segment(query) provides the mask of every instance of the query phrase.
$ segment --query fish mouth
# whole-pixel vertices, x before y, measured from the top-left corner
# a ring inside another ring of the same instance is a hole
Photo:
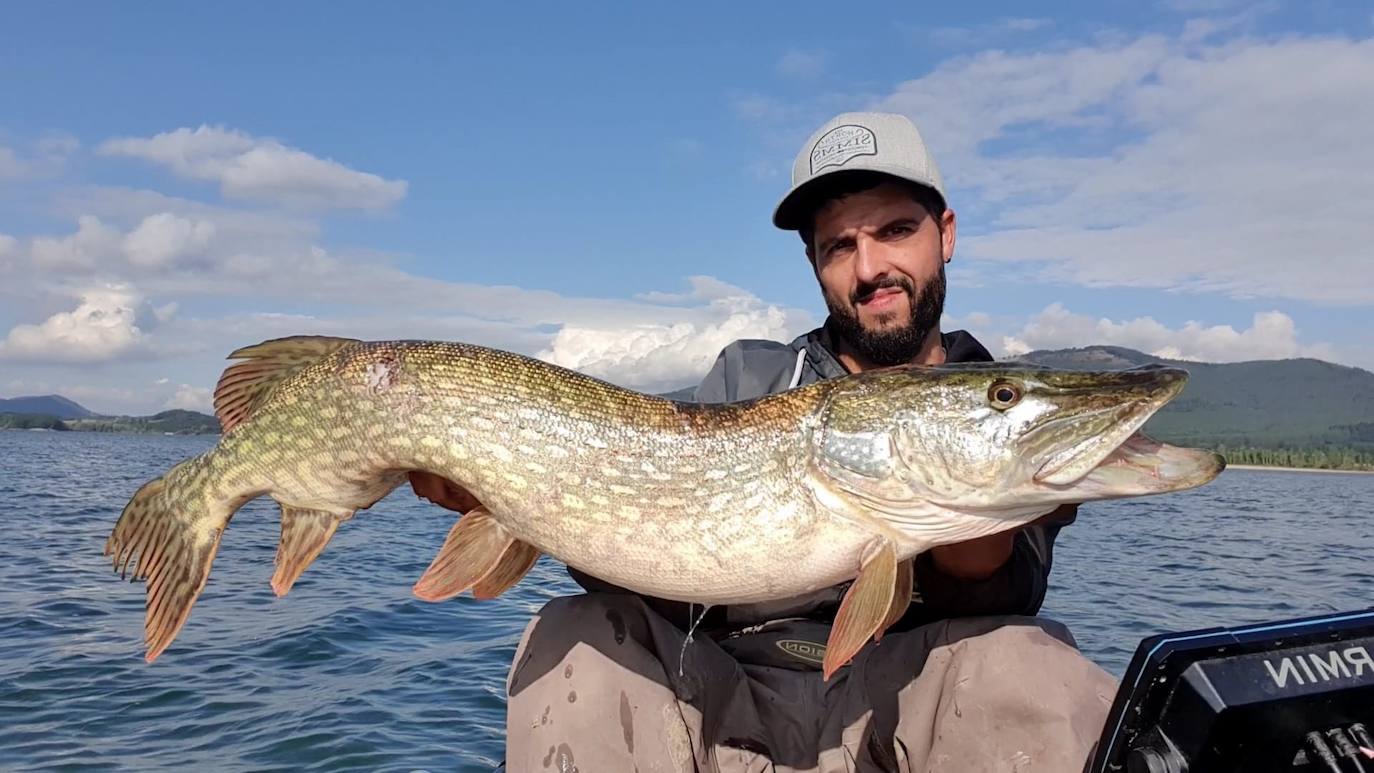
[[[1094,499],[1113,498],[1179,491],[1200,486],[1216,478],[1226,467],[1226,460],[1219,454],[1208,450],[1180,447],[1158,441],[1136,431],[1111,452],[1085,476],[1074,484],[1073,488]]]
[[[1125,445],[1156,412],[1181,392],[1187,381],[1187,373],[1179,368],[1145,367],[1117,373],[1118,383],[1103,390],[1067,390],[1051,399],[1063,405],[1065,414],[1049,421],[1034,430],[1027,438],[1032,447],[1037,445],[1050,451],[1031,478],[1038,484],[1055,486],[1068,485],[1090,473]],[[1077,399],[1092,399],[1108,402],[1100,407],[1074,409],[1073,402]],[[1067,437],[1073,442],[1062,442]]]
[[[1054,485],[1066,485],[1087,474],[1118,450],[1156,410],[1148,407],[1128,405],[1056,420],[1045,425],[1042,432],[1070,431],[1087,436],[1084,441],[1066,447],[1050,455],[1033,475],[1035,483]]]

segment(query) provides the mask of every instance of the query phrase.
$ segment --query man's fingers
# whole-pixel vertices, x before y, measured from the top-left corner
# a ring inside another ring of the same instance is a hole
[[[1079,504],[1065,504],[1026,525],[1030,526],[1035,525],[1060,525],[1071,523],[1076,517]]]
[[[417,496],[432,501],[436,501],[442,498],[444,489],[444,480],[440,477],[429,473],[417,471],[409,471],[408,478],[412,489]]]
[[[408,476],[412,489],[416,495],[442,507],[462,513],[469,511],[481,503],[470,492],[441,476],[421,471],[409,471]]]

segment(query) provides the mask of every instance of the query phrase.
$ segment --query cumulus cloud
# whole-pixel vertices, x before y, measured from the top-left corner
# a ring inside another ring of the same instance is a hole
[[[163,267],[188,257],[193,257],[204,253],[215,233],[215,224],[208,220],[184,218],[166,212],[148,216],[123,239],[123,250],[131,264],[144,268],[154,268]]]
[[[689,290],[683,293],[651,292],[638,295],[637,300],[647,305],[622,310],[617,317],[585,317],[562,325],[536,357],[616,383],[648,391],[664,391],[690,384],[703,376],[724,346],[737,339],[752,338],[786,341],[816,324],[803,310],[770,304],[749,291],[708,276],[689,277]]]
[[[1056,302],[1027,320],[1014,335],[984,338],[1000,356],[1017,356],[1033,350],[1071,348],[1095,345],[1116,345],[1134,349],[1164,358],[1210,362],[1228,362],[1305,357],[1333,360],[1337,357],[1329,344],[1303,342],[1293,319],[1279,310],[1254,313],[1250,326],[1239,330],[1230,325],[1208,325],[1194,320],[1173,328],[1147,316],[1117,320],[1074,313]],[[956,322],[974,331],[990,327],[991,319],[985,315],[971,315]]]
[[[196,387],[186,384],[180,384],[173,395],[164,402],[163,407],[167,409],[178,409],[196,411],[204,413],[212,413],[212,391],[208,388]]]
[[[949,60],[927,76],[901,84],[875,106],[909,114],[919,123],[940,160],[956,207],[971,209],[980,228],[961,240],[961,256],[1031,266],[1034,278],[1093,286],[1154,287],[1261,297],[1358,304],[1374,301],[1374,282],[1349,281],[1367,272],[1374,227],[1365,203],[1374,199],[1374,145],[1366,141],[1374,110],[1374,38],[1291,36],[1269,41],[1237,36],[1223,40],[1191,34],[1175,36],[1148,35],[1035,53],[992,51]]]
[[[618,326],[565,325],[557,333],[547,348],[536,355],[541,359],[619,384],[648,391],[665,391],[698,381],[709,369],[723,347],[736,340],[746,338],[787,341],[803,331],[810,321],[804,314],[765,304],[752,294],[742,293],[714,298],[708,305],[708,320],[695,322],[646,321]],[[670,312],[663,315],[671,320]]]
[[[39,324],[21,324],[12,328],[0,345],[0,359],[56,363],[91,363],[112,360],[137,349],[144,341],[144,332],[139,325],[140,297],[131,289],[124,286],[111,286],[84,291],[75,310],[55,313]]]
[[[225,198],[265,201],[289,206],[316,209],[381,209],[391,206],[405,196],[407,183],[352,169],[333,160],[322,159],[269,138],[258,138],[243,132],[203,125],[195,129],[183,128],[146,138],[116,138],[100,145],[100,153],[138,158],[165,166],[184,177],[218,183]]]

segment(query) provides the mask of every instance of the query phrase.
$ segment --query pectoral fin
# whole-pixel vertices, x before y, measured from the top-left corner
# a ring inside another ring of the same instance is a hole
[[[518,582],[533,565],[539,554],[535,548],[514,538],[493,518],[485,507],[480,506],[464,514],[451,529],[442,547],[426,571],[413,587],[415,595],[426,601],[443,601],[472,588],[477,598],[493,598]]]
[[[914,589],[914,572],[913,559],[908,559],[897,563],[893,594],[887,615],[875,633],[874,640],[879,641],[885,631],[900,620],[907,610],[912,600]]]
[[[866,643],[889,624],[888,620],[894,607],[901,603],[894,604],[894,591],[899,574],[894,546],[884,541],[881,546],[866,559],[857,578],[846,593],[831,629],[823,665],[823,678],[827,680],[858,653]],[[909,589],[905,598],[910,601]]]
[[[540,551],[527,543],[517,540],[512,540],[511,544],[502,554],[495,567],[473,586],[473,597],[480,599],[491,599],[497,597],[520,581],[534,565],[540,555]]]
[[[316,510],[297,508],[281,504],[281,536],[275,562],[275,571],[271,581],[271,586],[278,597],[285,596],[306,568],[314,561],[331,539],[340,523],[351,517],[352,513],[338,514]]]

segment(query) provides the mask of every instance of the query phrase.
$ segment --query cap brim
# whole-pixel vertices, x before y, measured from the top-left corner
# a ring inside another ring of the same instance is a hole
[[[807,226],[818,202],[825,194],[825,189],[835,182],[838,176],[861,174],[881,174],[928,187],[937,193],[943,203],[945,194],[928,179],[912,173],[908,170],[877,165],[854,168],[836,168],[816,175],[790,190],[776,205],[772,218],[773,223],[778,229],[798,231]]]

